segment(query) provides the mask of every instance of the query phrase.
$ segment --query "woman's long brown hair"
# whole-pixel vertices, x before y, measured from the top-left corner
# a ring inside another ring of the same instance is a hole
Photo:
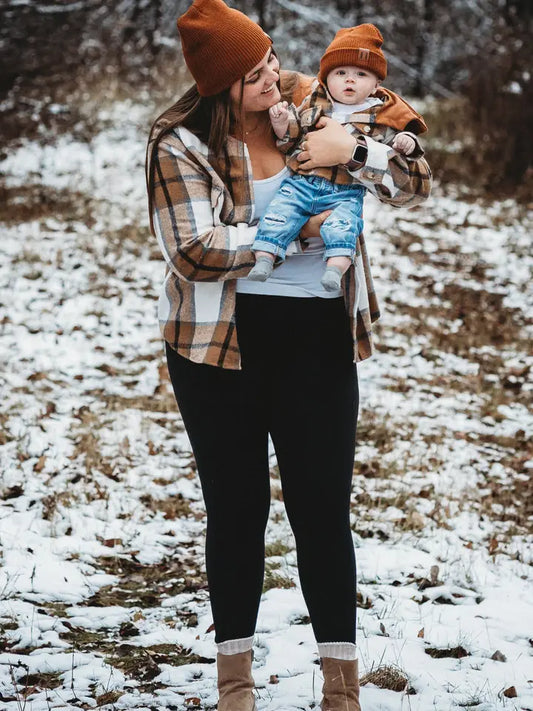
[[[183,126],[189,130],[208,146],[210,152],[219,158],[223,156],[226,140],[237,124],[242,124],[243,114],[242,98],[244,87],[244,76],[241,80],[240,102],[234,115],[232,108],[229,88],[213,96],[203,97],[199,94],[196,84],[189,88],[177,102],[162,113],[155,121],[151,130],[146,153],[146,175],[149,209],[150,226],[153,234],[153,211],[154,159],[159,141],[176,127]],[[245,157],[243,144],[242,151],[242,160],[244,165]],[[272,52],[277,56],[273,48]]]
[[[228,89],[214,96],[208,97],[201,97],[195,84],[173,105],[163,112],[154,122],[152,126],[146,152],[146,176],[150,227],[153,235],[153,203],[155,159],[158,145],[162,138],[178,126],[184,126],[199,138],[202,142],[207,144],[210,152],[218,156],[222,153],[232,122],[232,110]]]

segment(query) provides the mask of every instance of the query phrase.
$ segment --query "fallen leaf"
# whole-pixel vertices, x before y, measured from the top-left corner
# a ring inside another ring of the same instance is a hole
[[[430,569],[430,579],[433,586],[436,586],[438,582],[439,566],[435,565],[432,565]]]
[[[513,686],[510,687],[503,691],[503,695],[508,698],[516,698],[518,695],[515,687]]]
[[[49,401],[46,406],[45,415],[43,416],[48,416],[54,413],[56,413],[56,407],[55,403]]]
[[[40,371],[39,371],[30,375],[27,379],[31,382],[39,381],[43,379],[47,378],[47,373]]]
[[[275,675],[270,675],[269,682],[271,684],[277,684],[279,683],[279,679],[277,675],[273,674]]]
[[[424,638],[424,628],[420,629],[417,635],[418,638]]]
[[[45,455],[41,455],[36,463],[33,468],[33,471],[38,473],[42,471],[44,468],[46,461],[46,457]]]
[[[107,539],[103,540],[103,545],[107,547],[114,547],[117,545],[122,545],[123,543],[122,539],[118,538],[109,538],[111,539]]]
[[[491,657],[492,660],[500,662],[506,662],[507,660],[506,656],[501,652],[497,649]]]
[[[101,371],[108,375],[112,376],[116,376],[118,374],[118,370],[114,367],[106,363],[99,366],[96,366],[96,369]]]

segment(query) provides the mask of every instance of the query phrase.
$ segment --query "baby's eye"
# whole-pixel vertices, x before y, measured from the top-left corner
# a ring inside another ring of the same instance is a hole
[[[346,72],[343,70],[338,70],[337,74],[341,76],[345,74]]]

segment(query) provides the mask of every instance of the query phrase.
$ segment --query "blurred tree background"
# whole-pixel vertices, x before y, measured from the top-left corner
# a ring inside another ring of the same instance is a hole
[[[322,53],[340,27],[373,21],[382,31],[390,70],[385,85],[414,100],[431,125],[427,140],[429,158],[437,178],[443,185],[466,186],[478,194],[511,195],[527,200],[531,197],[531,176],[533,104],[531,45],[533,3],[529,0],[333,0],[327,3],[315,0],[230,0],[229,4],[257,19],[272,37],[284,66],[315,74]],[[182,62],[175,22],[190,4],[190,0],[26,0],[0,0],[1,128],[4,147],[26,136],[45,136],[68,128],[82,135],[96,129],[91,124],[92,107],[106,102],[125,98],[154,106],[154,116],[183,92],[190,81]]]

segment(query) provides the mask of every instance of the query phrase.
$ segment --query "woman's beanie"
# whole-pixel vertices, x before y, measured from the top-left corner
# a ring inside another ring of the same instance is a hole
[[[273,42],[258,25],[241,12],[230,8],[221,0],[195,0],[186,12],[178,18],[177,25],[181,40],[185,62],[196,82],[200,96],[212,96],[228,88],[261,61]]]
[[[320,81],[325,85],[328,74],[338,66],[357,66],[371,71],[381,80],[385,79],[387,72],[387,62],[381,48],[383,38],[379,30],[373,24],[364,24],[339,30],[321,59],[319,77]]]

